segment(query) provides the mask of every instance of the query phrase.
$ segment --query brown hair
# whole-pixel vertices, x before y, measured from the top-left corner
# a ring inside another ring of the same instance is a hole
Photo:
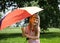
[[[38,14],[35,14],[31,16],[30,19],[34,16],[36,17],[37,20],[38,18],[39,23],[38,21],[38,25],[34,26],[35,35],[39,34],[38,33],[38,29],[37,29],[40,25],[40,18]]]

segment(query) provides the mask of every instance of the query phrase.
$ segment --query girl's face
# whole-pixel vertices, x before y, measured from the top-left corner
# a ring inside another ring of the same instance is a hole
[[[39,19],[37,15],[35,13],[34,16],[33,14],[31,18],[30,16],[30,20],[29,20],[32,25],[38,25],[39,21]]]

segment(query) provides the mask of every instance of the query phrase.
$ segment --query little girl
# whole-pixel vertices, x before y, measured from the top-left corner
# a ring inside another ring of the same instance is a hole
[[[40,38],[40,26],[39,28],[40,24],[40,19],[38,15],[39,14],[36,14],[32,15],[29,19],[29,25],[27,27],[23,28],[22,27],[22,31],[23,35],[27,37],[28,39],[28,43],[40,43],[39,36]]]

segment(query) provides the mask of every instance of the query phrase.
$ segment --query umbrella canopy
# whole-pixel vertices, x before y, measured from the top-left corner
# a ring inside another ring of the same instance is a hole
[[[38,12],[44,10],[42,8],[36,7],[23,7],[25,8],[21,8],[19,9],[23,9],[30,13],[32,15]]]
[[[10,12],[3,18],[2,19],[1,21],[0,19],[0,30],[1,30],[9,26],[22,20],[23,19],[24,19],[38,12],[44,10],[38,7],[25,7],[23,8],[18,8]]]

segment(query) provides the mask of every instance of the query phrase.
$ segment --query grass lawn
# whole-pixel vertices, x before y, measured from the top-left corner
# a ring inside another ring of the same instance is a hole
[[[20,30],[18,26],[15,30],[15,28],[8,28],[0,31],[0,43],[27,43],[26,38],[25,40],[25,36],[23,39],[21,32],[21,28]],[[40,35],[40,39],[41,43],[60,43],[60,29],[55,28],[57,29],[54,28],[50,28],[48,29],[50,30],[45,33],[41,33]]]

